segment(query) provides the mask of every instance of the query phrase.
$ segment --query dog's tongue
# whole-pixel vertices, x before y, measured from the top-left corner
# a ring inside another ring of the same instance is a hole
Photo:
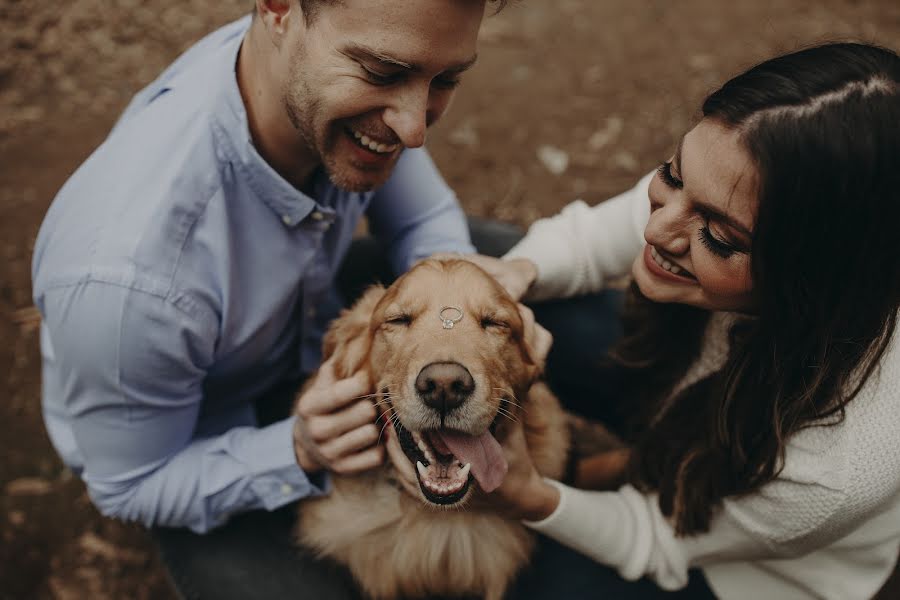
[[[440,430],[439,434],[441,438],[457,459],[464,464],[467,463],[471,464],[471,472],[481,487],[486,492],[490,492],[496,489],[502,482],[508,470],[508,465],[503,454],[501,447],[494,437],[488,431],[479,436],[473,436],[458,432],[446,430]]]

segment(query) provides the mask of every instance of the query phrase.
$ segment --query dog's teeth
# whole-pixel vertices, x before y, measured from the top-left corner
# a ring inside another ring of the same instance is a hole
[[[417,443],[418,447],[429,461],[430,462],[435,462],[431,454],[427,445],[421,439]]]
[[[467,478],[471,468],[471,465],[472,464],[468,463],[464,466],[463,466],[459,473],[459,476],[464,482]]]
[[[426,478],[427,472],[426,468],[422,462],[421,461],[417,461],[416,463],[416,467],[419,474],[423,479]]]

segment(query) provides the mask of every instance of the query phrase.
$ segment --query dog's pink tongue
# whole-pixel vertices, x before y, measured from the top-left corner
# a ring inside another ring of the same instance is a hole
[[[439,433],[441,438],[457,459],[464,464],[471,463],[471,472],[481,487],[486,492],[490,492],[496,489],[502,482],[508,470],[508,465],[503,454],[501,447],[494,437],[488,431],[478,437],[456,432],[442,429]]]

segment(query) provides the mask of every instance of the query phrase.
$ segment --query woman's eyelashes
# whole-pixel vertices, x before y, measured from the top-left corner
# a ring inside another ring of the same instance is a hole
[[[723,259],[727,259],[737,252],[742,251],[729,243],[715,237],[710,230],[708,223],[699,230],[699,240],[709,251]]]
[[[726,259],[737,253],[745,253],[746,250],[724,240],[717,238],[710,229],[708,219],[705,224],[699,231],[699,241],[712,253],[721,258]],[[675,175],[672,161],[665,161],[658,169],[658,173],[664,184],[674,189],[683,189],[684,182]]]
[[[668,186],[672,188],[679,189],[683,189],[683,181],[679,179],[673,174],[672,165],[672,161],[666,161],[657,170],[662,181]]]

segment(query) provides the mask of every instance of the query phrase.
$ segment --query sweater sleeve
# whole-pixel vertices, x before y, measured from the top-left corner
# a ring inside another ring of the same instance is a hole
[[[648,189],[653,173],[645,177],[634,188],[591,208],[580,199],[565,207],[558,215],[535,222],[521,241],[507,253],[506,258],[528,258],[537,265],[538,277],[526,295],[527,300],[542,300],[580,295],[599,291],[610,279],[627,274],[635,258],[644,247],[643,231],[649,217]]]
[[[624,579],[633,581],[645,576],[655,581],[664,590],[677,590],[687,585],[689,568],[730,561],[749,561],[796,556],[796,548],[789,535],[779,543],[772,543],[781,530],[790,531],[792,517],[805,512],[815,523],[806,518],[805,523],[816,528],[823,527],[839,503],[835,502],[817,514],[809,515],[807,500],[822,500],[819,493],[803,494],[765,515],[763,520],[755,519],[756,529],[747,527],[747,521],[729,510],[730,500],[714,518],[709,532],[695,536],[677,537],[669,520],[660,512],[657,495],[643,493],[628,485],[615,492],[599,492],[576,489],[547,480],[560,490],[560,502],[556,510],[543,521],[524,523],[529,527],[546,535],[601,563],[616,569]]]
[[[844,421],[808,427],[793,435],[787,446],[783,468],[777,477],[749,495],[726,498],[715,512],[708,533],[677,537],[669,520],[660,510],[657,497],[626,486],[615,492],[599,492],[574,489],[556,482],[549,482],[560,490],[561,501],[554,512],[544,520],[525,524],[616,570],[629,581],[646,575],[664,589],[678,589],[687,583],[687,569],[737,561],[744,562],[797,558],[835,544],[895,503],[900,485],[900,455],[895,451],[896,427],[900,398],[898,391],[900,350],[896,339],[883,358],[880,374],[872,377],[848,407]],[[897,535],[894,525],[874,535],[886,538]]]

